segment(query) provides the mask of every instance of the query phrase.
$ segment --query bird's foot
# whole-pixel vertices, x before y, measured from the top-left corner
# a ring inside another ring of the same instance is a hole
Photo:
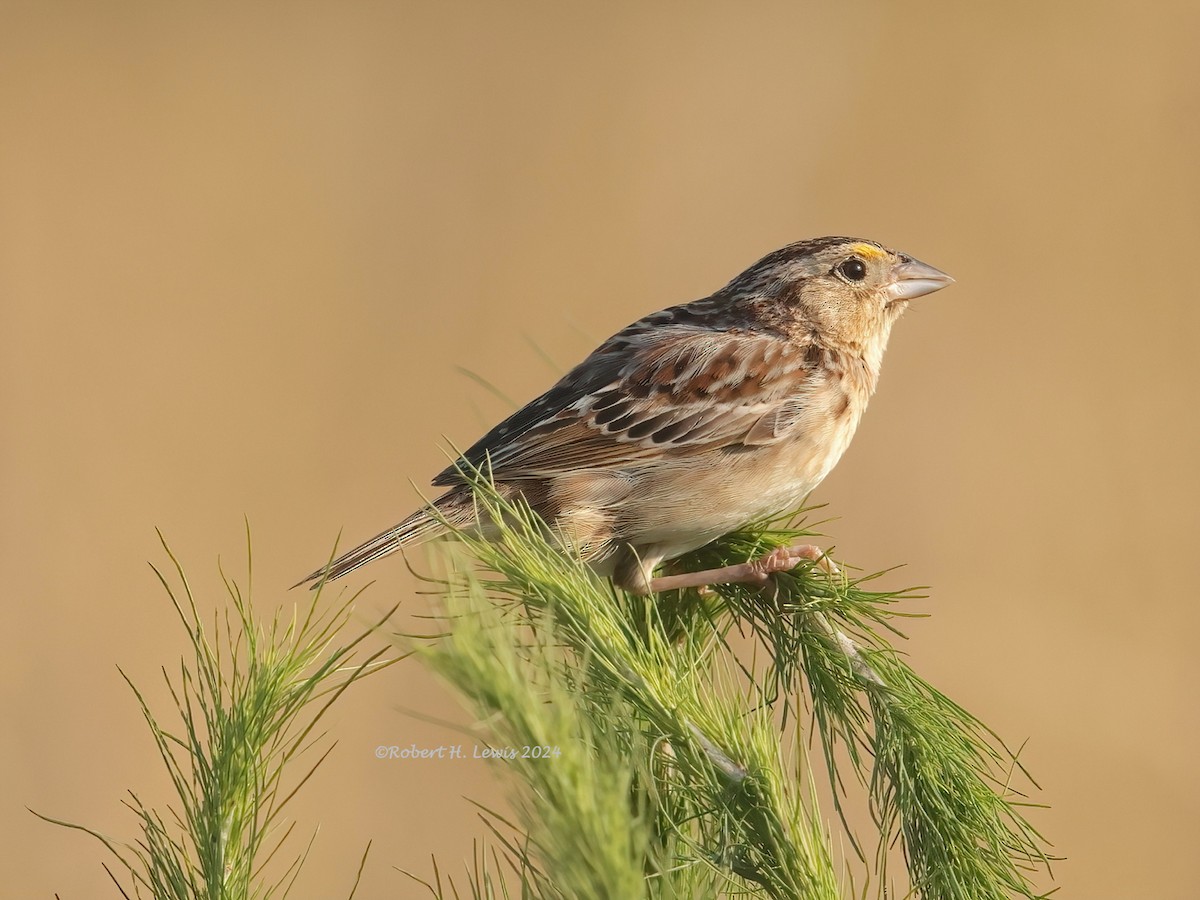
[[[696,587],[701,588],[722,584],[765,584],[772,574],[790,571],[803,561],[813,561],[829,575],[839,574],[839,569],[825,554],[823,550],[815,545],[803,544],[776,548],[758,559],[719,568],[659,577],[650,580],[650,590],[655,593],[665,591]]]
[[[839,575],[840,570],[821,548],[810,544],[779,547],[755,560],[720,568],[654,578],[650,582],[650,591],[657,592],[695,587],[708,592],[713,585],[728,584],[764,585],[773,574],[790,571],[804,561],[811,561],[831,577]],[[817,629],[826,634],[847,657],[854,673],[862,684],[884,688],[885,683],[864,657],[862,650],[854,640],[832,624],[825,615],[819,613],[812,617]]]
[[[765,576],[779,572],[790,571],[802,562],[811,561],[830,576],[840,575],[840,570],[819,546],[808,544],[779,547],[750,564],[761,568]]]

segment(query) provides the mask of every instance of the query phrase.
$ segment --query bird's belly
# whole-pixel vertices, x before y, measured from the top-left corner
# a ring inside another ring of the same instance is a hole
[[[751,523],[797,510],[811,491],[824,479],[845,452],[854,428],[843,428],[834,433],[819,433],[769,446],[716,453],[710,459],[699,459],[639,473],[636,503],[630,505],[621,520],[621,538],[637,547],[655,547],[668,559],[697,548],[724,534]]]

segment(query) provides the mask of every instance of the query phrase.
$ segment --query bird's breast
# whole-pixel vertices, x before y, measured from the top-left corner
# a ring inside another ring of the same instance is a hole
[[[636,545],[669,547],[674,554],[684,552],[750,523],[798,509],[808,494],[828,475],[848,447],[865,407],[866,398],[831,390],[814,399],[789,433],[773,444],[715,448],[678,461],[647,466],[638,471],[619,515],[618,538]]]

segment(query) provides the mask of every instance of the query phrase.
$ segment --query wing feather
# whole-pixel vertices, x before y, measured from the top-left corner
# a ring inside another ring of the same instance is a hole
[[[691,324],[660,323],[651,329],[637,323],[609,340],[547,392],[494,428],[462,456],[473,467],[488,466],[496,480],[544,476],[580,469],[619,468],[650,458],[683,457],[715,446],[757,446],[783,440],[795,429],[805,409],[810,365],[806,348],[773,333],[716,331]],[[461,480],[457,466],[450,466],[433,483],[452,484]]]

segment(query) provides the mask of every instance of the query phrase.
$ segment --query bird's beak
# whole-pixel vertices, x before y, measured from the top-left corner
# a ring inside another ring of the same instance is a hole
[[[955,282],[951,276],[927,264],[915,259],[904,257],[904,261],[893,269],[893,280],[886,289],[890,301],[910,300],[939,290]]]

